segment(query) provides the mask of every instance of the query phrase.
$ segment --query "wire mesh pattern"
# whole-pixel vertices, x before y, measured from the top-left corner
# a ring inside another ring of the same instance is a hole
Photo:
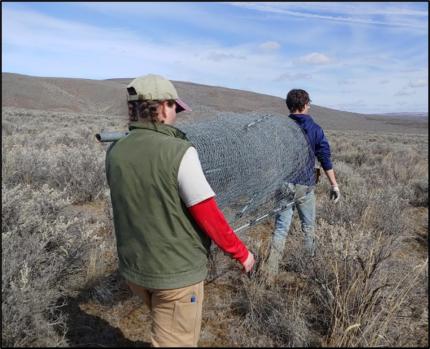
[[[274,114],[240,113],[218,113],[213,118],[181,123],[176,126],[182,130],[197,149],[203,170],[209,183],[216,194],[216,199],[226,218],[236,232],[243,231],[279,211],[286,208],[292,201],[291,191],[286,183],[310,185],[314,183],[314,169],[315,159],[312,151],[300,127],[292,120],[284,115]]]
[[[211,118],[188,121],[178,120],[177,128],[183,131],[196,148],[207,180],[216,194],[216,199],[226,218],[236,233],[241,232],[291,205],[295,195],[288,184],[314,185],[315,181],[314,175],[315,157],[300,127],[292,120],[284,115],[276,114],[241,113],[217,113]],[[125,136],[130,132],[103,132],[95,135],[100,142],[113,142]]]

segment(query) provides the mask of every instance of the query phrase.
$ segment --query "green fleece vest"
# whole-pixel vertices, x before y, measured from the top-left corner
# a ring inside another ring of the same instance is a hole
[[[207,274],[207,258],[210,246],[210,239],[197,226],[189,214],[179,195],[177,178],[180,162],[187,149],[192,145],[181,131],[172,126],[147,122],[130,123],[130,134],[116,142],[108,151],[106,159],[106,170],[108,183],[110,188],[120,273],[127,279],[146,288],[167,289],[184,287],[204,280]]]

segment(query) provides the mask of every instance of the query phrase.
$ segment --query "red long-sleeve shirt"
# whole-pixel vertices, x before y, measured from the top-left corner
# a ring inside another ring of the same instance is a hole
[[[188,208],[190,214],[203,231],[224,251],[243,264],[248,256],[248,250],[242,241],[238,237],[227,222],[223,214],[218,207],[215,198],[211,197]]]

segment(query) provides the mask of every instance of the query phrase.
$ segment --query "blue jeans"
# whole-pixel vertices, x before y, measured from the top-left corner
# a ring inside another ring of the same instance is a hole
[[[316,200],[315,198],[314,187],[311,187],[297,184],[295,185],[290,183],[286,185],[293,196],[293,201],[287,202],[287,208],[276,215],[275,228],[272,239],[272,249],[275,248],[280,255],[282,253],[292,220],[294,207],[296,208],[301,222],[301,228],[304,234],[305,248],[307,253],[311,256],[313,256],[315,252],[315,234],[314,236],[315,224]]]

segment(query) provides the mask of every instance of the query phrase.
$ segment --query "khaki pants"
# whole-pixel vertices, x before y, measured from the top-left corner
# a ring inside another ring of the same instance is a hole
[[[174,346],[179,347],[196,347],[199,339],[201,326],[203,297],[203,288],[204,280],[194,285],[176,289],[147,289],[135,284],[128,282],[130,288],[136,295],[141,296],[151,311],[152,322],[151,335],[151,344],[155,347],[170,347]]]

